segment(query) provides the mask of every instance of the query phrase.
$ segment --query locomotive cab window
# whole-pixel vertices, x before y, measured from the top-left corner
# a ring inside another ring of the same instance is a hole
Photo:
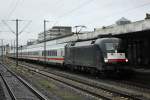
[[[118,50],[119,45],[117,44],[119,43],[105,43],[106,50],[109,52],[116,52],[114,51]]]

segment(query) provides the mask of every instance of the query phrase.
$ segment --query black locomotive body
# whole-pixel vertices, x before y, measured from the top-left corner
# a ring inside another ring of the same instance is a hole
[[[67,65],[76,66],[86,68],[95,69],[99,71],[115,71],[125,69],[124,63],[125,65],[128,61],[128,60],[125,55],[125,53],[122,48],[121,45],[121,40],[117,38],[98,38],[100,39],[85,41],[80,42],[76,42],[68,43],[65,47],[65,56],[64,63]]]

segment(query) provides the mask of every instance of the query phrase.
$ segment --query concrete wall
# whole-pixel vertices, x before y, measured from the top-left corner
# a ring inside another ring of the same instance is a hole
[[[128,33],[135,32],[139,31],[148,30],[150,29],[150,19],[146,19],[148,20],[143,20],[131,23],[132,24],[119,25],[115,25],[111,27],[106,28],[108,27],[104,28],[97,28],[95,33],[96,35],[101,34],[109,34],[110,33],[115,34],[119,34]]]

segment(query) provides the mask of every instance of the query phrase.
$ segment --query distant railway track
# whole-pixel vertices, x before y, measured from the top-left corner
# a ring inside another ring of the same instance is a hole
[[[5,65],[0,63],[0,79],[2,79],[3,84],[4,82],[4,87],[7,87],[5,88],[8,93],[10,99],[15,100],[23,99],[24,100],[49,100],[46,97],[33,87],[26,81],[20,77],[10,70],[9,71],[8,66]]]
[[[53,79],[60,82],[68,85],[79,90],[87,93],[93,96],[99,97],[100,98],[112,100],[110,99],[126,100],[128,99],[133,100],[137,100],[146,99],[148,98],[140,94],[136,93],[135,93],[132,91],[129,92],[129,91],[117,89],[113,87],[110,84],[109,86],[102,83],[97,82],[90,80],[83,79],[76,77],[72,77],[72,76],[59,73],[53,72],[47,72],[40,70],[34,67],[36,66],[29,64],[19,64],[19,66],[21,66],[36,73],[40,74]],[[122,89],[124,89],[123,87]]]

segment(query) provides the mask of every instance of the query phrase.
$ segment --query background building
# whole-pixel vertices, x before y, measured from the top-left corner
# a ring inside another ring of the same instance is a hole
[[[50,29],[46,31],[46,40],[49,40],[54,38],[63,36],[68,35],[72,33],[72,28],[68,26],[55,26]],[[44,32],[40,33],[38,35],[38,41],[43,41],[44,39]]]

